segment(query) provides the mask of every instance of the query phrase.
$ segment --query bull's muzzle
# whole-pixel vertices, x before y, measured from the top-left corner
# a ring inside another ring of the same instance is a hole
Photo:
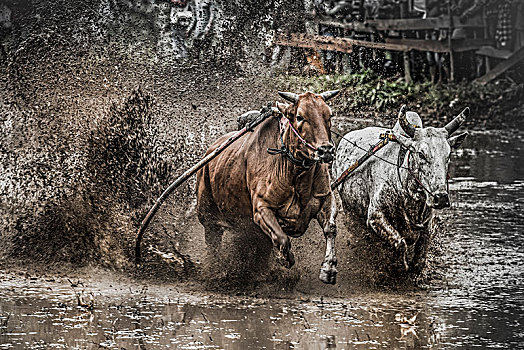
[[[320,162],[325,163],[330,163],[333,161],[335,148],[333,145],[325,145],[317,148],[317,155]]]
[[[438,192],[434,194],[434,206],[432,206],[436,209],[441,209],[445,208],[450,207],[450,203],[449,196],[447,192]]]

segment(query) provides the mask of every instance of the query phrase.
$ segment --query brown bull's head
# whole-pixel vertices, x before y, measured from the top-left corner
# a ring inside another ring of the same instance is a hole
[[[412,161],[410,166],[417,178],[427,190],[426,199],[426,204],[430,207],[437,209],[445,208],[450,206],[449,196],[447,188],[447,178],[448,168],[451,150],[460,146],[468,133],[465,132],[455,136],[451,136],[461,125],[465,120],[469,114],[469,108],[467,107],[457,116],[443,128],[434,128],[432,127],[424,128],[416,121],[421,121],[417,113],[407,111],[405,104],[401,109],[398,117],[398,121],[402,129],[408,136],[404,143],[410,148]],[[419,186],[418,191],[425,191]]]
[[[316,94],[311,92],[307,92],[300,95],[288,92],[279,92],[280,96],[292,104],[285,104],[277,103],[278,108],[288,119],[299,135],[298,137],[289,127],[284,136],[289,147],[298,159],[306,159],[319,161],[325,163],[329,163],[333,161],[335,148],[331,138],[331,108],[325,103],[330,99],[336,96],[340,92],[337,90]],[[302,143],[300,139],[301,137],[307,144]]]

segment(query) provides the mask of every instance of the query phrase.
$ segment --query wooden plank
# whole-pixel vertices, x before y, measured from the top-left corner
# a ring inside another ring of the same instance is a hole
[[[325,50],[330,51],[336,51],[348,53],[352,52],[352,43],[347,43],[341,38],[324,37],[322,36],[316,35],[298,34],[294,33],[289,35],[282,35],[277,38],[275,43],[278,45],[285,46],[297,47],[315,49]],[[322,38],[331,38],[331,40],[322,40]]]
[[[385,19],[369,20],[365,23],[379,31],[390,30],[423,30],[444,29],[448,29],[450,25],[450,17],[431,17],[433,18],[419,19]],[[458,17],[453,17],[454,28],[482,27],[481,19],[475,18],[470,19],[464,23],[461,23]]]
[[[469,39],[460,39],[454,40],[452,41],[452,45],[453,51],[458,52],[462,52],[476,50],[483,47],[484,46],[488,46],[493,45],[495,44],[494,40],[490,39],[484,39],[480,38],[476,39],[471,39],[467,38]]]
[[[357,31],[357,32],[370,33],[374,33],[377,31],[372,27],[370,27],[367,23],[363,22],[342,22],[330,19],[331,18],[323,18],[314,20],[314,22],[322,25],[331,27]]]
[[[410,50],[428,51],[435,52],[448,52],[449,50],[447,44],[441,41],[435,40],[406,39],[401,39],[387,38],[385,43],[395,44],[405,46]]]
[[[356,21],[348,22],[339,21],[327,16],[307,16],[308,19],[316,23],[331,27],[348,29],[359,32],[372,33],[377,31],[396,30],[422,30],[445,29],[449,29],[450,20],[448,16],[426,18],[426,19],[419,18],[403,19],[384,19],[368,20],[364,22],[360,22]],[[453,28],[483,28],[482,19],[476,17],[469,19],[463,23],[460,21],[459,17],[453,16]]]
[[[501,59],[505,59],[503,60],[510,58],[513,53],[514,52],[512,52],[508,50],[504,50],[496,49],[495,47],[491,46],[482,46],[477,52],[476,50],[476,54],[484,56],[496,58]]]
[[[449,52],[449,48],[446,42],[436,40],[402,39],[387,38],[385,43],[374,42],[363,40],[316,35],[297,33],[291,33],[289,34],[283,34],[277,37],[276,42],[277,45],[297,47],[323,49],[321,50],[337,51],[349,53],[352,52],[352,46],[359,46],[396,51],[409,51],[414,50],[436,52],[442,53]],[[481,39],[460,39],[452,41],[452,47],[454,51],[461,52],[478,49],[487,44],[491,43],[491,40]]]
[[[345,52],[352,52],[352,46],[359,46],[396,51],[407,51],[410,49],[406,46],[397,44],[372,42],[363,40],[358,40],[347,38],[340,38],[317,35],[310,35],[299,33],[292,33],[278,36],[276,40],[276,45],[311,48],[315,48]]]
[[[408,39],[403,39],[387,38],[385,42],[405,46],[410,50],[426,51],[444,53],[450,51],[447,43],[442,41],[434,40]],[[491,44],[494,41],[487,39],[460,39],[456,40],[452,40],[452,47],[453,51],[458,52],[477,50],[483,46]]]
[[[524,59],[524,46],[523,46],[511,55],[507,60],[503,61],[497,65],[491,70],[483,76],[475,80],[474,82],[479,84],[484,85],[496,78],[515,65]]]

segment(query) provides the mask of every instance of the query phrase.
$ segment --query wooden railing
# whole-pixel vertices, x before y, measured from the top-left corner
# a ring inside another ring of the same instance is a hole
[[[413,50],[437,52],[448,52],[452,51],[461,52],[471,50],[475,50],[483,46],[492,44],[492,41],[484,39],[466,39],[452,40],[451,48],[446,41],[411,39],[386,39],[385,43],[354,39],[348,38],[334,37],[310,34],[298,33],[288,33],[279,35],[276,39],[276,45],[286,46],[308,48],[351,53],[353,46],[359,46],[386,50],[407,52]]]
[[[368,20],[364,22],[343,22],[335,21],[328,17],[308,17],[311,21],[319,24],[329,26],[370,33],[378,31],[395,30],[421,30],[444,29],[449,29],[451,24],[453,28],[479,28],[483,27],[482,19],[478,18],[469,19],[462,23],[458,17],[453,17],[451,22],[449,17],[445,16],[441,17],[437,17],[421,19],[420,18],[412,19],[384,19]]]

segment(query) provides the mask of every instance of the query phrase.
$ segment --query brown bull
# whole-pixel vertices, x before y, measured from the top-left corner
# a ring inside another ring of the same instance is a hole
[[[333,159],[334,147],[330,138],[331,110],[325,102],[336,95],[339,91],[329,91],[319,95],[309,92],[300,95],[279,92],[280,96],[289,101],[290,105],[277,103],[277,108],[283,115],[281,119],[274,118],[266,120],[252,132],[243,136],[197,173],[197,215],[204,228],[208,254],[215,254],[220,244],[224,230],[230,228],[253,234],[253,230],[262,230],[272,241],[277,251],[279,262],[288,269],[295,263],[289,237],[299,237],[304,234],[312,219],[316,218],[323,229],[326,242],[326,252],[319,278],[325,283],[335,284],[336,278],[336,260],[334,248],[336,229],[334,218],[335,202],[330,186],[329,164]],[[216,141],[207,152],[210,153],[231,135],[227,134]]]

